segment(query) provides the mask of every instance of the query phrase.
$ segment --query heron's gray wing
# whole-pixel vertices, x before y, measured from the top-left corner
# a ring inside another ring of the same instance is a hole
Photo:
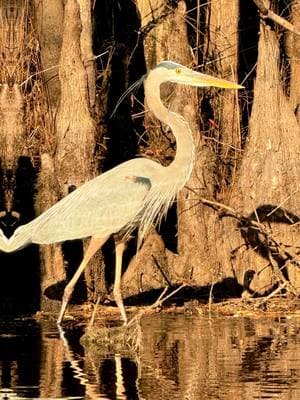
[[[154,163],[149,160],[141,159],[135,159],[121,165],[97,177],[78,188],[26,226],[27,232],[30,232],[32,242],[45,244],[82,238],[95,235],[99,237],[104,237],[117,232],[135,220],[136,215],[142,210],[144,200],[151,187],[151,179],[149,176],[149,169]]]

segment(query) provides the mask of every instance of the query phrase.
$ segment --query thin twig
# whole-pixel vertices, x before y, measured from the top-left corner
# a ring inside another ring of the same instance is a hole
[[[160,300],[160,305],[171,297],[173,296],[178,292],[185,287],[186,287],[186,284],[183,284],[181,285],[176,289],[169,294],[165,297]],[[155,307],[153,307],[155,303],[151,306],[150,305],[150,309]]]
[[[272,20],[276,23],[281,26],[285,29],[288,30],[297,35],[300,35],[300,31],[296,29],[296,27],[288,21],[282,17],[275,13],[266,6],[264,0],[252,0],[255,4],[259,10],[260,13],[263,19],[267,19],[267,18]]]
[[[299,191],[299,188],[296,189],[279,204],[266,215],[268,217],[272,215],[274,213],[280,208],[295,194]]]
[[[273,291],[267,296],[260,299],[261,298],[257,299],[256,297],[255,301],[259,303],[258,306],[260,306],[265,303],[280,292],[283,289],[287,286],[288,282],[287,281],[281,284]]]
[[[151,307],[154,308],[158,307],[161,303],[160,304],[161,300],[167,291],[169,287],[170,286],[166,286],[159,296],[155,302],[156,303],[153,303]]]
[[[151,310],[159,306],[160,306],[167,300],[178,292],[185,287],[186,287],[186,284],[183,284],[181,285],[166,296],[164,298],[163,296],[166,292],[168,289],[168,287],[165,287],[163,291],[155,302],[147,308],[147,310]],[[128,328],[131,325],[138,321],[144,313],[146,311],[142,310],[131,319],[128,323],[126,327]]]
[[[172,285],[172,284],[170,280],[166,274],[163,270],[159,263],[154,255],[152,255],[152,259],[153,257],[154,262],[161,274],[165,280],[168,286],[171,287]]]
[[[96,312],[98,306],[100,301],[101,296],[99,295],[98,294],[97,300],[94,306],[90,321],[88,325],[88,329],[92,327],[94,323]]]

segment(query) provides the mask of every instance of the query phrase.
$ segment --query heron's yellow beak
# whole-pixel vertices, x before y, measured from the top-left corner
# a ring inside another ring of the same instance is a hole
[[[200,73],[194,73],[197,75],[194,75],[193,80],[197,86],[198,81],[201,87],[215,87],[229,89],[240,89],[244,88],[243,86],[233,82],[223,79]]]
[[[175,70],[175,78],[171,81],[178,83],[194,86],[201,87],[215,87],[229,89],[240,89],[244,88],[243,86],[233,82],[223,79],[218,78],[205,74],[194,71],[187,68],[179,68]]]

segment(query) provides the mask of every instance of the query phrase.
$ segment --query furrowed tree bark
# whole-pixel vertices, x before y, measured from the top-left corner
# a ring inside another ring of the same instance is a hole
[[[298,123],[300,122],[300,90],[299,86],[300,70],[300,36],[289,32],[285,35],[287,35],[289,44],[287,53],[289,57],[290,63],[291,72],[290,89],[290,96],[291,106],[295,113],[296,114]],[[298,31],[300,31],[300,0],[293,0],[291,8],[291,16],[293,24]]]
[[[91,2],[81,2],[81,8],[76,0],[67,0],[64,11],[63,38],[59,72],[61,87],[61,98],[56,120],[56,131],[57,137],[56,150],[54,158],[56,175],[59,183],[61,197],[65,196],[69,191],[95,176],[96,165],[94,161],[96,127],[91,114],[90,105],[95,103],[94,93],[91,89],[91,72],[93,64],[89,61],[85,63],[84,57],[90,57],[91,46],[86,31],[82,29],[83,23],[87,24],[86,19],[87,8]],[[92,261],[87,272],[88,289],[91,288],[91,272],[89,272],[93,265],[97,268],[102,267],[102,260],[100,255],[96,255]],[[83,21],[81,14],[81,9],[85,12]],[[82,37],[83,31],[86,34]]]
[[[58,78],[58,72],[60,55],[62,43],[63,15],[63,0],[57,0],[52,1],[42,0],[34,0],[35,8],[35,14],[36,26],[39,38],[41,63],[45,85],[47,89],[47,94],[49,106],[49,110],[52,118],[54,119],[60,99],[60,82]]]
[[[94,112],[95,104],[96,83],[95,76],[95,70],[93,49],[92,36],[92,27],[91,4],[91,0],[77,0],[80,8],[80,14],[82,29],[80,37],[80,45],[82,56],[83,63],[86,71],[87,76],[87,80],[89,101],[89,105],[91,112]]]
[[[239,1],[235,0],[212,0],[210,3],[210,9],[208,13],[209,19],[207,23],[209,28],[209,35],[207,35],[207,49],[205,53],[211,62],[208,67],[209,73],[213,73],[232,81],[237,81],[238,55],[238,43],[239,29],[238,25],[239,17]],[[219,174],[221,181],[219,182],[221,193],[226,190],[234,178],[237,167],[237,159],[240,154],[241,145],[240,128],[240,123],[237,91],[224,90],[222,93],[216,93],[215,97],[214,106],[215,113],[214,120],[216,124],[215,135],[218,145],[217,152],[221,161],[219,169]]]
[[[55,130],[54,122],[60,99],[60,83],[58,75],[59,61],[62,43],[63,11],[63,2],[60,0],[49,2],[42,0],[35,0],[35,24],[37,31],[40,49],[41,67],[43,79],[44,99],[45,112],[43,116],[45,125],[45,134],[49,137],[47,143],[44,143],[44,149],[39,145],[40,159],[40,167],[37,180],[37,194],[35,200],[35,209],[37,216],[53,205],[60,199],[59,186],[55,174],[54,162],[52,155],[54,150]],[[59,244],[40,246],[41,296],[41,310],[46,311],[55,310],[59,308],[59,304],[49,299],[44,293],[45,289],[66,279],[62,250]]]
[[[60,187],[61,194],[66,195],[73,186],[77,187],[87,180],[93,178],[93,160],[95,132],[95,125],[90,113],[89,108],[88,80],[82,57],[80,42],[82,28],[80,16],[80,10],[76,0],[67,0],[64,11],[63,40],[60,61],[59,75],[61,84],[61,99],[56,121],[57,148],[55,154],[55,168]]]
[[[20,85],[24,72],[20,60],[24,54],[24,49],[25,45],[24,41],[26,29],[24,21],[26,12],[25,11],[26,6],[24,1],[20,2],[19,7],[15,7],[5,0],[1,5],[0,10],[0,21],[1,25],[0,36],[1,47],[0,66],[1,87],[0,92],[0,131],[1,139],[0,148],[1,166],[3,173],[4,204],[7,211],[13,211],[15,183],[15,177],[19,156],[26,154],[25,134],[24,123],[24,100]]]
[[[0,148],[1,166],[4,171],[4,177],[3,182],[5,197],[4,201],[6,210],[10,212],[14,209],[13,205],[14,201],[15,177],[19,157],[26,153],[25,138],[25,133],[23,120],[24,116],[24,100],[19,85],[15,83],[11,88],[6,82],[0,89],[0,116],[1,120],[0,127],[1,143]],[[12,178],[9,176],[12,171]]]
[[[262,293],[268,291],[277,280],[274,266],[281,270],[298,291],[300,287],[298,261],[299,231],[298,224],[300,193],[297,183],[300,171],[299,153],[300,149],[300,130],[293,110],[283,90],[279,69],[279,51],[277,35],[269,27],[261,23],[258,52],[257,71],[254,93],[254,100],[250,122],[250,129],[248,141],[240,168],[238,180],[233,189],[231,206],[235,209],[257,221],[265,223],[279,243],[283,243],[290,248],[290,252],[295,255],[296,259],[288,258],[277,249],[269,247],[262,237],[253,230],[241,227],[228,218],[224,218],[224,235],[227,239],[228,250],[227,255],[227,271],[232,270],[241,284],[246,269],[254,269],[257,273],[251,285],[252,290]],[[226,258],[223,253],[220,257],[225,262]]]

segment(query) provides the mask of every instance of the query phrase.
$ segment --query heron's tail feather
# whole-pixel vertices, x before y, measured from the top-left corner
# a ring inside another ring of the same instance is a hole
[[[178,191],[182,185],[178,186],[176,184],[172,187],[173,186],[167,183],[166,184],[169,190],[163,191],[159,188],[155,188],[150,192],[142,212],[139,226],[138,239],[138,247],[139,249],[151,226],[154,224],[155,226],[159,226],[164,216],[167,214],[168,210],[175,199]]]

